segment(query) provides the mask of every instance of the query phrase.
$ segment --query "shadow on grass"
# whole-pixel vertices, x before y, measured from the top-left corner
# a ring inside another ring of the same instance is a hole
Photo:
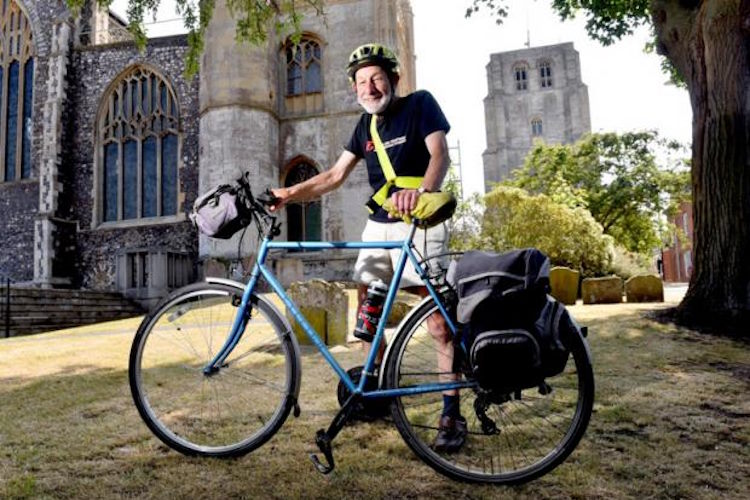
[[[335,498],[496,498],[503,495],[530,498],[653,497],[742,498],[750,488],[747,467],[750,462],[750,407],[746,395],[749,389],[750,357],[745,346],[731,340],[711,337],[670,325],[652,322],[639,311],[587,320],[597,384],[595,411],[587,434],[571,457],[551,474],[523,487],[505,488],[457,483],[443,478],[421,463],[407,448],[393,427],[383,422],[346,427],[333,444],[338,468],[328,477],[315,472],[307,456],[316,430],[327,425],[336,409],[335,376],[315,350],[303,350],[302,418],[290,417],[275,437],[248,456],[231,460],[187,458],[169,449],[154,437],[141,420],[130,397],[126,370],[103,369],[84,359],[48,376],[4,378],[0,394],[0,497],[17,498],[59,497],[66,498],[182,497]],[[355,347],[341,353],[342,364],[360,364],[364,355]]]

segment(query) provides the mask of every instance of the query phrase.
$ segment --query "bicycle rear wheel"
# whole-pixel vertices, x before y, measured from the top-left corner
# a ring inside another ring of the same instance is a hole
[[[396,397],[392,404],[392,415],[397,428],[408,445],[418,456],[437,471],[456,480],[504,484],[516,484],[531,480],[548,472],[558,465],[572,452],[585,432],[592,410],[594,395],[594,380],[589,351],[584,338],[579,335],[568,342],[571,355],[564,372],[546,380],[552,391],[544,395],[536,388],[522,391],[517,399],[513,393],[501,398],[489,398],[478,389],[464,389],[460,391],[461,413],[467,422],[468,434],[464,445],[456,452],[438,452],[431,446],[438,432],[438,423],[443,407],[442,392]],[[439,310],[432,299],[425,299],[396,335],[386,362],[384,386],[390,389],[438,382],[436,346],[427,328],[427,318]],[[500,432],[494,433],[483,430],[481,414],[492,420]]]
[[[235,317],[243,290],[226,284],[214,283],[200,283],[182,288],[165,299],[141,324],[131,347],[129,367],[129,378],[132,396],[142,418],[153,433],[167,445],[184,454],[220,457],[243,455],[263,444],[278,430],[295,404],[299,386],[299,365],[298,354],[282,318],[274,307],[262,298],[252,297],[252,312],[242,337],[222,366],[210,375],[204,374],[203,369],[223,346]]]

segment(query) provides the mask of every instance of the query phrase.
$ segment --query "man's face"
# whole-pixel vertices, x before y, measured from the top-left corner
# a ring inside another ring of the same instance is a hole
[[[378,66],[367,66],[357,70],[353,87],[357,95],[358,102],[369,114],[380,114],[387,108],[390,103],[393,91],[387,72]]]

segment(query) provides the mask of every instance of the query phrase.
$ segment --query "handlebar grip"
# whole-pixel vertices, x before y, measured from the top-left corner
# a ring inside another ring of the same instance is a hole
[[[267,206],[275,206],[281,200],[273,194],[271,190],[267,188],[264,192],[257,196],[257,201]]]

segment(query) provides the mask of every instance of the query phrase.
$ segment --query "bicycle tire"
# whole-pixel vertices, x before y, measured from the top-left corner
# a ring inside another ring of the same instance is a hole
[[[487,434],[482,429],[482,423],[474,407],[481,395],[480,389],[461,389],[460,409],[467,422],[468,433],[465,444],[458,451],[451,453],[435,451],[431,445],[438,430],[438,422],[442,409],[442,392],[396,397],[391,404],[392,418],[403,439],[416,455],[439,473],[460,481],[501,484],[521,484],[545,474],[563,462],[576,447],[586,430],[592,411],[594,396],[594,378],[589,350],[585,340],[580,334],[567,341],[571,356],[563,373],[546,381],[553,391],[543,396],[536,388],[522,391],[518,400],[512,394],[507,402],[489,404],[486,413],[498,426],[499,434]],[[426,298],[413,311],[397,333],[387,357],[383,382],[386,388],[392,389],[437,381],[435,349],[434,342],[426,328],[426,319],[438,310],[433,298]],[[462,374],[463,380],[470,379],[470,375]]]
[[[176,291],[159,303],[152,313],[144,318],[133,340],[129,361],[129,380],[132,396],[140,415],[150,430],[164,443],[183,454],[193,456],[232,457],[244,455],[265,443],[281,426],[296,403],[300,381],[299,353],[287,323],[273,305],[262,297],[251,296],[252,314],[242,337],[222,366],[214,373],[207,375],[202,372],[224,343],[233,322],[243,290],[240,284],[208,282],[190,285]]]

